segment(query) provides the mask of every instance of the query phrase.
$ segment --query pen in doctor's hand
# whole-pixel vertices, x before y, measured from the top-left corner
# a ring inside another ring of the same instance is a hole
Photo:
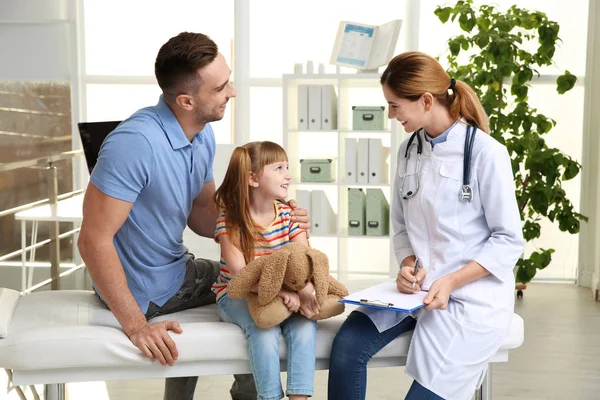
[[[413,274],[415,278],[416,279],[418,271],[420,266],[420,261],[418,257],[415,261],[414,270]],[[412,283],[412,287],[414,290],[415,286],[415,282]]]

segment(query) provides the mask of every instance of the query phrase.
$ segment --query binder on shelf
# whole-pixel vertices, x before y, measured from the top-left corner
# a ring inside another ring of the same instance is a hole
[[[336,232],[336,220],[335,215],[326,195],[323,190],[312,190],[311,208],[312,212],[311,218],[312,220],[312,229],[311,233],[314,235],[327,235]]]
[[[381,139],[373,138],[369,139],[368,170],[368,184],[380,184],[388,182],[388,170],[386,160],[389,153],[389,148],[383,146]]]
[[[335,91],[334,85],[323,85],[321,89],[321,119],[322,117],[321,128],[323,130],[333,130],[337,129],[337,97]]]
[[[369,139],[365,138],[358,138],[357,157],[357,178],[356,180],[358,184],[368,184],[369,182],[368,172],[369,166]]]
[[[357,142],[356,138],[345,138],[345,167],[344,182],[347,184],[357,184]]]
[[[348,188],[348,235],[357,236],[362,236],[366,234],[365,224],[366,218],[366,210],[365,208],[366,204],[365,193],[362,188]]]
[[[298,85],[298,130],[308,130],[308,85]]]
[[[308,213],[308,215],[312,217],[311,206],[312,202],[311,197],[311,191],[307,190],[297,190],[295,195],[295,199],[299,207],[306,209]],[[312,228],[308,230],[312,232]]]
[[[389,234],[389,204],[382,190],[380,189],[366,189],[366,236],[385,236]]]
[[[308,130],[322,130],[321,123],[321,110],[322,112],[321,105],[321,85],[308,85]]]

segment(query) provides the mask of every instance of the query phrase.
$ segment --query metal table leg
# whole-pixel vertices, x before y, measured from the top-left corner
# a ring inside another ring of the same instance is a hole
[[[33,284],[33,280],[34,270],[33,264],[35,260],[36,254],[36,248],[33,247],[37,242],[38,229],[39,223],[38,221],[32,221],[32,226],[31,246],[32,248],[30,254],[29,263],[30,261],[30,266],[28,269],[28,273],[27,284],[26,288],[30,288]]]
[[[473,399],[478,400],[492,400],[492,363],[488,364],[488,369],[486,375],[480,388],[478,388]]]
[[[48,384],[44,386],[44,400],[65,400],[66,395],[65,390],[65,384]]]
[[[58,277],[60,273],[59,269],[60,261],[59,225],[59,221],[52,221],[50,224],[50,259],[51,267],[50,274],[51,278]],[[49,163],[49,167],[48,169],[50,174],[49,185],[49,198],[51,210],[53,215],[56,215],[57,211],[58,195],[58,185],[57,168],[53,163]],[[54,279],[51,283],[51,290],[60,290],[60,279]]]
[[[21,260],[22,265],[21,272],[21,290],[23,293],[26,289],[26,283],[27,279],[26,274],[26,251],[24,250],[27,246],[26,241],[26,221],[22,219],[21,224],[21,249],[22,247]]]

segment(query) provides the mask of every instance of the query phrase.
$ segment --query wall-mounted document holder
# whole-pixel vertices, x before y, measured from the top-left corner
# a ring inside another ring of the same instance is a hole
[[[352,67],[364,70],[372,70],[387,64],[392,58],[395,52],[397,42],[402,22],[403,21],[398,19],[379,26],[368,25],[359,23],[344,21],[340,22],[336,39],[330,61],[331,64]]]

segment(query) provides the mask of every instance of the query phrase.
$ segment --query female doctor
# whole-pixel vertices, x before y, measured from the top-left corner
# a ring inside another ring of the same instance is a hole
[[[511,324],[514,304],[514,281],[513,268],[524,247],[520,217],[516,201],[511,162],[506,148],[489,135],[489,121],[480,102],[468,84],[450,78],[439,63],[431,57],[417,52],[408,52],[395,56],[381,77],[384,96],[389,105],[389,118],[396,118],[414,137],[403,142],[398,150],[398,165],[393,192],[392,219],[394,231],[393,248],[400,267],[396,282],[399,291],[405,294],[427,289],[426,307],[413,313],[400,313],[371,308],[360,308],[350,314],[334,340],[329,369],[329,400],[364,399],[366,390],[366,366],[370,358],[399,335],[414,328],[405,371],[414,381],[405,399],[416,400],[434,399],[469,400],[485,375],[488,361],[498,350]],[[417,259],[421,267],[414,276]]]

